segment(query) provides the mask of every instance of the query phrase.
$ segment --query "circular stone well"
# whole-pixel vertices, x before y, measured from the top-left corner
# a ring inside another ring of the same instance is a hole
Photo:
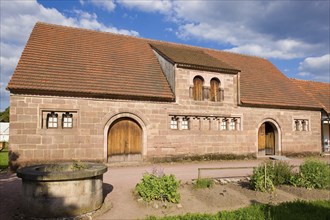
[[[34,217],[63,217],[76,216],[91,212],[101,207],[103,200],[103,175],[107,170],[107,166],[102,164],[85,162],[67,162],[65,163],[38,165],[20,168],[17,172],[17,176],[22,178],[22,207],[25,214]]]

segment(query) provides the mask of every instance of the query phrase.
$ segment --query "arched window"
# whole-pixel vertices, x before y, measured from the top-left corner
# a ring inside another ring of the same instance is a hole
[[[202,77],[198,76],[196,76],[193,80],[194,87],[193,88],[193,99],[196,100],[200,101],[203,100],[203,89],[204,79]]]
[[[219,79],[215,78],[212,78],[210,82],[210,100],[213,101],[220,101],[220,83]]]

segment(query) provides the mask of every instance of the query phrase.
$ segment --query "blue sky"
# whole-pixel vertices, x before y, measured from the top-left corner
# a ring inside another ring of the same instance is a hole
[[[5,109],[9,104],[9,92],[5,90],[34,25],[38,21],[62,25],[78,27],[173,42],[217,49],[263,57],[273,62],[287,77],[326,82],[330,82],[329,70],[330,62],[329,34],[330,6],[329,0],[315,1],[241,1],[237,0],[233,1],[198,1],[146,0],[142,1],[136,0],[64,0],[42,1],[29,0],[15,1],[6,0],[0,1],[1,11],[1,51],[1,67],[0,110]]]

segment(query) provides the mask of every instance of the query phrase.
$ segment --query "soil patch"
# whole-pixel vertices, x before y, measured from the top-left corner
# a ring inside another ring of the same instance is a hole
[[[147,203],[137,196],[132,196],[132,201],[124,205],[128,208],[131,207],[135,207],[138,218],[144,218],[140,215],[144,213],[145,218],[148,215],[160,216],[181,215],[188,213],[216,213],[223,210],[233,210],[253,204],[276,204],[287,201],[293,201],[299,199],[311,200],[326,199],[330,199],[330,195],[328,190],[310,190],[303,188],[296,188],[292,186],[279,186],[273,193],[259,192],[251,189],[248,181],[244,179],[244,180],[237,182],[232,182],[225,184],[215,184],[212,188],[200,189],[196,189],[192,183],[186,183],[181,185],[179,190],[181,195],[181,199],[180,204],[175,204],[166,202],[156,201]]]
[[[291,194],[294,195],[300,199],[307,200],[330,200],[330,189],[308,189],[299,187],[295,187],[284,185],[280,186],[277,188],[279,189],[286,192]]]

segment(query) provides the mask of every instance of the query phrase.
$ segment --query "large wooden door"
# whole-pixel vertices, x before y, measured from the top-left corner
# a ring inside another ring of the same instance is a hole
[[[133,120],[129,118],[122,118],[114,122],[114,124],[110,127],[108,135],[108,156],[120,155],[139,154],[141,153],[142,145],[142,130],[140,126]]]
[[[275,155],[275,132],[273,127],[270,123],[266,122],[260,126],[258,133],[258,152],[260,156],[265,155]]]

